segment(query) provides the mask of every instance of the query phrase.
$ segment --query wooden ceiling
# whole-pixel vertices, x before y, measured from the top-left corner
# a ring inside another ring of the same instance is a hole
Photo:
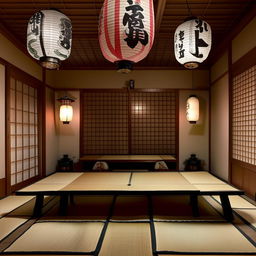
[[[175,28],[185,20],[189,15],[189,9],[193,15],[203,19],[211,25],[213,35],[213,43],[211,52],[208,59],[199,68],[207,68],[213,61],[217,53],[220,49],[229,39],[239,23],[246,18],[248,13],[252,17],[255,13],[255,0],[154,0],[155,18],[155,25],[156,33],[153,47],[147,57],[139,63],[135,64],[134,69],[169,69],[184,68],[175,60],[173,48],[173,39]],[[1,24],[0,29],[25,52],[27,23],[30,17],[37,11],[52,8],[57,8],[68,16],[72,22],[73,30],[72,53],[68,60],[62,62],[61,69],[115,69],[115,65],[104,59],[101,52],[98,41],[98,19],[103,0],[5,0],[0,0],[0,20]]]

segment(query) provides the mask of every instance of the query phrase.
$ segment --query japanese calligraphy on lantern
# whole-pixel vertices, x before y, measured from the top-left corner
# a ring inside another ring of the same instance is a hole
[[[147,31],[144,30],[144,26],[143,21],[144,17],[143,13],[144,9],[136,2],[134,5],[133,0],[127,0],[128,5],[129,6],[125,7],[126,11],[124,14],[123,19],[123,25],[128,27],[127,28],[125,32],[127,36],[124,40],[128,43],[127,44],[130,48],[134,48],[138,43],[139,42],[144,45],[148,44],[148,35]]]
[[[99,40],[102,53],[107,60],[117,63],[124,60],[132,63],[136,63],[146,57],[152,47],[154,38],[154,15],[153,0],[104,0],[104,2],[99,19]]]
[[[201,63],[208,57],[211,47],[211,29],[208,23],[199,19],[192,19],[183,23],[176,29],[174,37],[174,46],[175,56],[177,61],[182,64],[186,64]],[[191,65],[190,68],[197,67],[199,65]]]

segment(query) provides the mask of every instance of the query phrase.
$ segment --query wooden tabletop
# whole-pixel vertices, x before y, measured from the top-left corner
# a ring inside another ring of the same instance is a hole
[[[80,158],[81,161],[107,161],[126,162],[137,162],[135,161],[142,162],[147,162],[166,161],[174,161],[177,159],[173,156],[169,155],[85,155]]]

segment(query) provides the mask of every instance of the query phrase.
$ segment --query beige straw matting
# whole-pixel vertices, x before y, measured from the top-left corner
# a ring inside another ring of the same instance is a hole
[[[115,220],[149,220],[148,211],[148,198],[145,196],[118,196],[116,200],[112,218],[110,219]]]
[[[90,252],[95,250],[98,240],[104,224],[96,222],[94,223],[85,222],[80,223],[74,222],[44,222],[40,223],[36,223],[19,238],[6,250],[7,252],[16,251],[21,251],[25,252],[34,251],[40,251],[51,252],[55,251],[66,252]]]
[[[235,209],[233,210],[247,221],[253,226],[256,228],[256,209]]]
[[[75,180],[76,179],[84,173],[81,172],[57,172],[37,182],[37,184],[48,184],[52,183],[63,184],[68,184]]]
[[[18,191],[27,192],[37,192],[44,191],[42,192],[46,191],[44,192],[51,191],[58,191],[67,185],[63,184],[52,183],[48,184],[44,183],[41,184],[35,183],[31,185],[24,188]]]
[[[12,211],[18,207],[24,204],[33,198],[33,196],[9,196],[0,200],[0,217]]]
[[[145,173],[133,173],[130,189],[132,191],[179,191],[181,190],[190,191],[199,190],[196,188],[185,179],[180,173],[176,172],[147,172]]]
[[[256,209],[256,206],[252,204],[242,197],[237,195],[230,195],[229,197],[230,203],[233,209],[234,208],[247,208]],[[220,197],[218,196],[213,196],[219,203],[220,201]]]
[[[234,187],[231,186],[227,184],[211,184],[205,185],[207,184],[195,184],[194,186],[202,192],[213,192],[230,191],[240,191]]]
[[[127,185],[129,181],[130,173],[123,173],[101,172],[97,172],[93,173],[91,172],[89,173],[84,173],[78,178],[70,184],[64,187],[62,190],[74,191],[75,190],[90,191],[119,190],[123,190],[127,189]]]
[[[100,251],[99,256],[152,256],[151,237],[150,231],[150,227],[149,223],[109,223],[102,246]]]
[[[198,197],[198,204],[200,216],[196,217],[193,217],[193,214],[189,196],[177,195],[171,195],[169,196],[153,196],[152,198],[153,202],[153,206],[154,220],[159,221],[183,220],[223,220],[219,213],[212,207],[209,204],[203,197]]]
[[[0,240],[2,239],[22,224],[26,222],[28,220],[27,218],[9,217],[4,217],[0,219]]]
[[[190,183],[195,184],[225,184],[225,182],[224,182],[210,174],[209,172],[204,171],[201,171],[197,172],[181,172],[182,176],[184,176]]]
[[[157,250],[160,251],[185,252],[200,252],[205,253],[214,252],[219,253],[221,252],[226,253],[239,252],[243,253],[250,252],[256,253],[256,249],[232,224],[226,223],[204,223],[200,222],[194,223],[185,222],[181,223],[176,223],[156,222],[155,225]]]

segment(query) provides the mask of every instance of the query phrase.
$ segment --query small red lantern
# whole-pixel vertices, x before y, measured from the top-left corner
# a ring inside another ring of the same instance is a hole
[[[118,64],[118,70],[124,73],[128,73],[132,68],[132,64],[138,62],[147,56],[153,44],[154,36],[154,15],[153,0],[105,0],[101,12],[99,23],[99,39],[101,50],[105,58],[111,62]]]

